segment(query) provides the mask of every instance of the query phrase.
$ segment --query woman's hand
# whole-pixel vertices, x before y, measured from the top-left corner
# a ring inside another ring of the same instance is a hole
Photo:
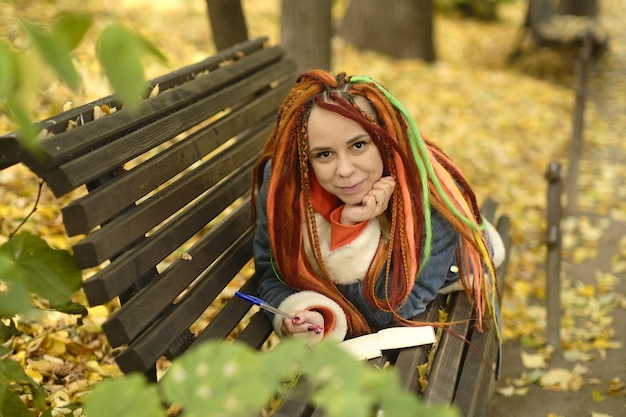
[[[324,335],[324,318],[320,312],[304,310],[294,314],[295,318],[291,320],[283,317],[281,331],[284,336],[300,337],[309,338],[309,344],[315,344],[322,340]]]
[[[384,213],[388,207],[391,197],[395,187],[395,180],[390,176],[380,178],[376,183],[375,182],[372,188],[362,199],[361,204],[350,205],[346,204],[343,209],[340,220],[341,224],[352,225],[375,218]]]

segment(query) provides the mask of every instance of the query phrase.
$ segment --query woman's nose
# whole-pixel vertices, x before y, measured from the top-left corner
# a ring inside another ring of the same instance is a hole
[[[347,157],[340,157],[339,159],[338,157],[337,174],[340,176],[345,177],[349,177],[355,170],[355,166],[351,158]]]

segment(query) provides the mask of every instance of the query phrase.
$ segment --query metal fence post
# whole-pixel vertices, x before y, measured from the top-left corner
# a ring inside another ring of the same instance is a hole
[[[562,210],[561,202],[562,188],[561,164],[555,162],[551,162],[548,167],[546,174],[546,178],[548,182],[547,199],[547,231],[546,286],[547,311],[546,320],[546,341],[556,349],[560,349],[560,326],[561,314],[560,291],[561,250],[562,246],[561,224]]]
[[[591,56],[592,44],[592,34],[588,32],[584,39],[583,45],[579,51],[576,62],[575,73],[575,107],[573,117],[573,128],[569,159],[569,167],[566,181],[567,209],[568,214],[573,214],[577,209],[577,205],[578,193],[577,184],[579,169],[579,162],[582,154],[584,133],[584,119],[585,105],[587,93],[587,81]]]

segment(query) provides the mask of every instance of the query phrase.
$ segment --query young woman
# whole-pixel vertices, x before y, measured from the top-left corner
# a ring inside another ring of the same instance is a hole
[[[275,330],[281,336],[304,336],[316,340],[327,337],[338,341],[392,326],[426,324],[412,321],[440,291],[465,290],[473,301],[479,330],[489,318],[499,326],[496,310],[498,299],[495,269],[504,257],[503,245],[495,229],[481,218],[473,191],[459,170],[444,152],[419,134],[412,119],[397,100],[379,84],[366,77],[350,77],[342,73],[335,76],[320,69],[301,74],[280,109],[275,127],[256,166],[254,202],[256,213],[254,248],[255,267],[260,279],[259,296],[274,306],[295,315],[295,320],[273,317]]]

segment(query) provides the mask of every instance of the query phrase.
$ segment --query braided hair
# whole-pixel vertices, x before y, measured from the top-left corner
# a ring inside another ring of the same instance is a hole
[[[412,118],[400,103],[382,86],[368,77],[351,77],[342,72],[335,76],[323,70],[311,70],[301,74],[279,110],[275,127],[265,145],[254,171],[253,207],[263,180],[263,170],[268,160],[272,161],[267,203],[267,215],[272,257],[275,272],[285,284],[297,290],[311,290],[323,294],[338,303],[346,314],[349,335],[354,336],[369,333],[370,329],[362,314],[337,288],[323,262],[311,198],[311,182],[308,149],[308,118],[313,104],[361,124],[380,151],[385,173],[397,179],[396,187],[385,215],[390,226],[389,239],[382,239],[369,271],[362,281],[365,297],[374,307],[394,314],[398,322],[404,324],[422,324],[400,316],[398,312],[406,302],[421,269],[430,256],[432,234],[430,216],[431,206],[444,216],[461,236],[457,251],[462,283],[476,311],[478,329],[482,330],[484,317],[490,316],[496,319],[495,309],[497,293],[494,266],[488,251],[481,217],[473,191],[460,171],[443,151],[419,133]],[[303,253],[303,239],[308,239],[318,268],[314,267]],[[365,97],[371,108],[366,109],[357,105],[356,97]],[[382,283],[386,290],[382,297],[375,291]],[[384,269],[384,283],[378,282]],[[302,223],[307,233],[304,237]]]

